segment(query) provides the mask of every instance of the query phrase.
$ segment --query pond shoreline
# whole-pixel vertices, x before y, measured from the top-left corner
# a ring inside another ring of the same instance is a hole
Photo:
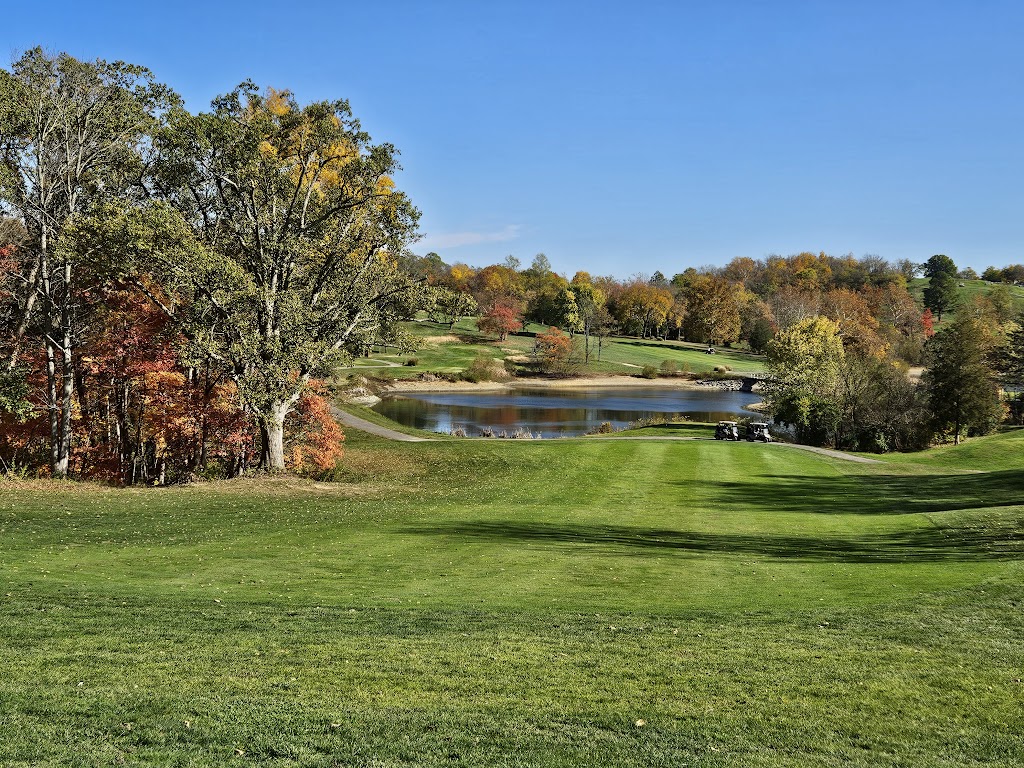
[[[472,392],[492,392],[513,391],[519,389],[556,389],[658,387],[700,391],[712,388],[689,379],[675,378],[663,378],[649,379],[631,376],[604,376],[600,377],[577,377],[562,379],[513,379],[502,382],[486,382],[476,383],[465,381],[456,382],[441,380],[432,381],[414,380],[400,380],[386,384],[386,394],[420,393],[465,391]]]

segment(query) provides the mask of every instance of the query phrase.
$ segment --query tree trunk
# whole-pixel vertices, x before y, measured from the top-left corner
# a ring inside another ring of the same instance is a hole
[[[284,438],[284,421],[299,398],[299,392],[285,400],[272,403],[268,414],[261,414],[260,422],[261,440],[261,455],[260,468],[271,471],[285,471]]]
[[[271,419],[260,425],[262,443],[260,467],[270,471],[281,471],[285,470],[283,438],[283,423]]]

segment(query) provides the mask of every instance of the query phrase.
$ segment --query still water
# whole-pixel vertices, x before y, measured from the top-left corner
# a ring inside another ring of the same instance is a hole
[[[374,406],[374,410],[403,425],[436,432],[450,432],[461,427],[471,436],[478,436],[483,428],[492,428],[496,434],[524,429],[545,438],[582,435],[595,429],[603,422],[610,422],[618,429],[635,420],[680,414],[694,421],[715,422],[719,420],[754,416],[743,408],[762,399],[758,394],[710,389],[694,390],[631,387],[560,390],[554,389],[517,389],[513,391],[481,393],[461,392],[411,393],[386,398]]]

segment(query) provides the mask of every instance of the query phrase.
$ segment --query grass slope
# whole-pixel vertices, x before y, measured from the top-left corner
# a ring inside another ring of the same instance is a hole
[[[982,280],[957,280],[959,298],[962,303],[968,302],[977,295],[983,295],[999,287],[1006,289],[1009,293],[1012,301],[1015,313],[1019,314],[1024,313],[1024,286],[993,283]],[[918,303],[923,307],[923,294],[930,281],[926,278],[920,277],[908,281],[908,290]],[[955,315],[955,308],[943,315],[943,322]]]
[[[451,333],[447,326],[427,321],[407,323],[406,328],[421,341],[415,353],[395,354],[393,348],[375,353],[368,359],[356,360],[353,369],[344,369],[342,373],[355,371],[383,378],[409,378],[425,372],[442,373],[455,373],[465,370],[478,355],[500,359],[533,353],[535,333],[546,330],[543,326],[531,324],[522,333],[509,336],[503,343],[477,331],[474,319],[466,319],[457,324]],[[720,349],[716,355],[706,355],[706,345],[624,337],[615,337],[605,341],[601,353],[601,361],[597,360],[596,340],[592,340],[592,361],[581,369],[582,374],[619,374],[636,375],[644,365],[660,366],[663,361],[674,361],[681,370],[698,373],[712,370],[715,366],[725,365],[737,372],[762,372],[765,368],[764,357],[737,350]],[[405,365],[412,358],[418,363],[413,366]],[[583,337],[577,337],[578,344],[582,345]]]
[[[124,490],[44,484],[0,485],[0,765],[571,766],[1019,765],[1024,759],[1023,537],[1021,455],[995,473],[961,473],[957,453],[1002,454],[1018,445],[1005,435],[912,464],[858,465],[770,446],[693,441],[457,441],[399,445],[351,432],[346,463],[335,484],[261,479],[175,489]]]

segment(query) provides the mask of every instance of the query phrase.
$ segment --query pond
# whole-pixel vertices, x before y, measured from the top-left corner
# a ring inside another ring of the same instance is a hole
[[[471,436],[478,436],[483,428],[510,434],[521,428],[544,438],[581,435],[595,430],[602,422],[609,422],[618,429],[642,418],[662,418],[679,414],[693,421],[714,422],[724,419],[750,418],[756,414],[743,408],[762,399],[759,395],[747,392],[712,389],[683,389],[644,387],[612,388],[603,387],[571,389],[519,389],[497,392],[421,392],[386,397],[372,409],[403,425],[429,431],[448,433],[462,427]]]

